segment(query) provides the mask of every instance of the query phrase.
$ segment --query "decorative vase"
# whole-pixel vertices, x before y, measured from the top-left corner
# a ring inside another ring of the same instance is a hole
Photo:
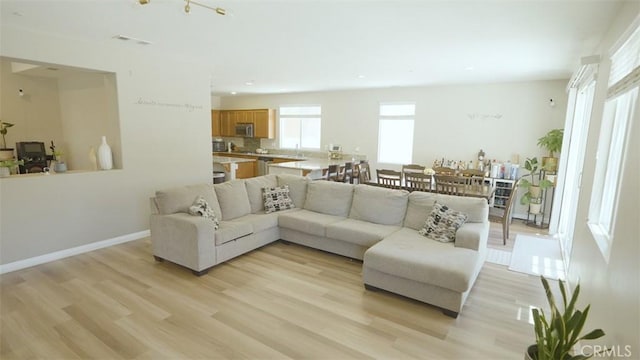
[[[535,215],[540,214],[541,212],[541,208],[542,204],[540,203],[530,203],[530,207],[529,210],[530,214]]]
[[[541,194],[541,190],[540,186],[534,185],[533,185],[529,188],[529,192],[530,194],[532,199],[535,199],[540,198]]]
[[[533,360],[535,355],[533,354],[537,354],[538,351],[537,344],[533,344],[528,347],[525,353],[525,355],[524,359],[527,360]]]
[[[10,167],[6,167],[2,166],[4,167],[0,167],[0,177],[6,177],[10,176],[11,172],[9,168]]]
[[[98,169],[98,163],[97,156],[96,152],[95,147],[91,146],[90,149],[89,154],[89,158],[91,169],[91,170],[95,170],[94,171]]]
[[[101,170],[110,170],[113,166],[113,162],[111,149],[106,140],[106,136],[102,136],[102,142],[98,149],[98,159]]]
[[[65,162],[56,162],[54,165],[54,171],[57,173],[62,173],[67,171],[67,167]]]

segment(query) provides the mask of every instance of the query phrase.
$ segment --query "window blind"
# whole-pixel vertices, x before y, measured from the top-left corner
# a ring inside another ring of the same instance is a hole
[[[635,29],[619,48],[615,51],[611,57],[611,68],[610,72],[608,97],[616,96],[626,91],[635,86],[640,85],[640,26],[636,25]]]

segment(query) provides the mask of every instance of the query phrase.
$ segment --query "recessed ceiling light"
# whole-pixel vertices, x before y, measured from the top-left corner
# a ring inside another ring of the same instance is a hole
[[[465,69],[465,70],[470,71],[474,70],[474,67],[472,66],[467,66]]]
[[[365,78],[367,76],[363,75],[358,75],[358,78],[361,79]]]
[[[254,81],[253,80],[245,82],[245,85],[250,86],[254,85]]]
[[[234,91],[233,92],[232,90],[231,95],[235,95],[238,93]]]

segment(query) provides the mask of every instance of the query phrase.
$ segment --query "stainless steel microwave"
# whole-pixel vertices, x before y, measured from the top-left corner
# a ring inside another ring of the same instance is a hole
[[[235,126],[235,136],[240,137],[247,137],[252,138],[254,135],[254,131],[253,124],[251,123],[237,123]]]

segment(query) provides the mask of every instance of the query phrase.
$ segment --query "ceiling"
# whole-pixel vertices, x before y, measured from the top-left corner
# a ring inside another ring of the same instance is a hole
[[[213,95],[302,92],[346,89],[560,79],[568,79],[582,56],[591,55],[622,5],[620,1],[543,0],[445,1],[389,0],[385,1],[341,0],[198,0],[203,4],[227,9],[227,16],[222,16],[209,9],[192,5],[190,15],[184,12],[185,0],[152,0],[144,6],[135,0],[0,0],[0,26],[22,28],[64,37],[99,42],[121,42],[123,47],[140,46],[151,55],[177,54],[186,59],[207,64],[211,70],[211,90]],[[151,42],[145,45],[113,39],[117,34]]]

